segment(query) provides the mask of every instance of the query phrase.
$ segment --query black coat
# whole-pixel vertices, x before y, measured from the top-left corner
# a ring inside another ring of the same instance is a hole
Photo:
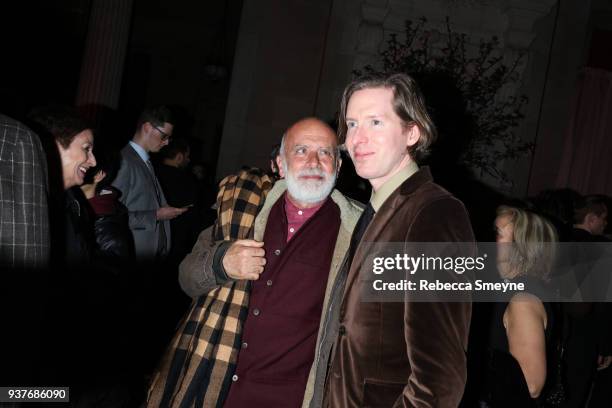
[[[172,242],[170,256],[171,263],[178,264],[191,250],[196,241],[199,234],[204,228],[203,209],[198,199],[198,185],[196,179],[188,170],[162,164],[157,167],[156,173],[167,201],[170,206],[179,207],[191,206],[184,214],[170,221],[171,228]]]
[[[112,264],[117,264],[128,259],[132,259],[134,255],[134,243],[132,234],[129,227],[128,209],[118,200],[119,192],[110,186],[109,189],[105,190],[106,194],[97,195],[89,200],[94,218],[94,230],[97,247],[97,255]]]
[[[88,264],[92,259],[95,243],[92,226],[92,221],[82,194],[78,188],[75,188],[66,190],[64,198],[65,211],[64,212],[64,229],[51,236],[57,236],[57,233],[63,233],[63,242],[51,242],[58,245],[63,244],[63,248],[58,252],[63,255],[66,265],[71,268],[78,268]]]
[[[117,211],[110,214],[96,215],[94,225],[94,229],[96,241],[100,255],[106,258],[117,258],[119,259],[132,258],[134,254],[134,244],[129,225],[127,208],[117,201],[118,206]]]

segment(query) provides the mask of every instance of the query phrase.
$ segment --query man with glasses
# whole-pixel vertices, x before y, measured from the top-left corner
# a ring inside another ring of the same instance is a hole
[[[165,257],[170,248],[171,241],[169,221],[185,212],[188,208],[175,208],[168,205],[149,158],[151,152],[157,152],[169,143],[173,130],[171,111],[164,105],[143,110],[138,120],[135,134],[132,139],[121,151],[122,161],[120,169],[112,185],[122,192],[121,201],[129,210],[129,226],[134,238],[136,258],[140,261],[152,261]]]

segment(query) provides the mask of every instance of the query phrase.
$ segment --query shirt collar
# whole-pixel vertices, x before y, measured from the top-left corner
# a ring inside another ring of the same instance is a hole
[[[136,143],[132,141],[129,141],[129,143],[132,147],[145,163],[149,161],[149,155],[146,151],[146,150]]]
[[[289,198],[287,192],[285,192],[285,210],[287,217],[288,223],[296,222],[298,223],[307,220],[319,210],[325,202],[325,200],[317,206],[303,209],[296,206]]]
[[[372,193],[370,201],[373,208],[377,213],[383,204],[394,191],[405,181],[419,170],[418,166],[414,161],[410,161],[407,165],[396,174],[388,180],[376,191],[372,190]]]

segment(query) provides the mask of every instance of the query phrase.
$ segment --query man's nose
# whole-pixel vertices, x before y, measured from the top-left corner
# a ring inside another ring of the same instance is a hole
[[[356,127],[351,133],[347,139],[346,142],[347,147],[350,145],[356,145],[364,143],[367,143],[368,139],[368,137],[367,132],[360,127]]]
[[[314,151],[309,153],[307,159],[307,164],[313,167],[315,167],[319,165],[320,163],[319,154],[318,156],[318,151]]]

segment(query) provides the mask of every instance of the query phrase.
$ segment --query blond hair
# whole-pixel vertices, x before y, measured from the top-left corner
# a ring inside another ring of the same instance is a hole
[[[513,226],[513,244],[508,261],[509,270],[513,271],[519,276],[529,276],[548,281],[556,254],[556,245],[558,238],[555,227],[545,218],[530,211],[509,206],[500,206],[497,210],[497,216],[508,216]]]

